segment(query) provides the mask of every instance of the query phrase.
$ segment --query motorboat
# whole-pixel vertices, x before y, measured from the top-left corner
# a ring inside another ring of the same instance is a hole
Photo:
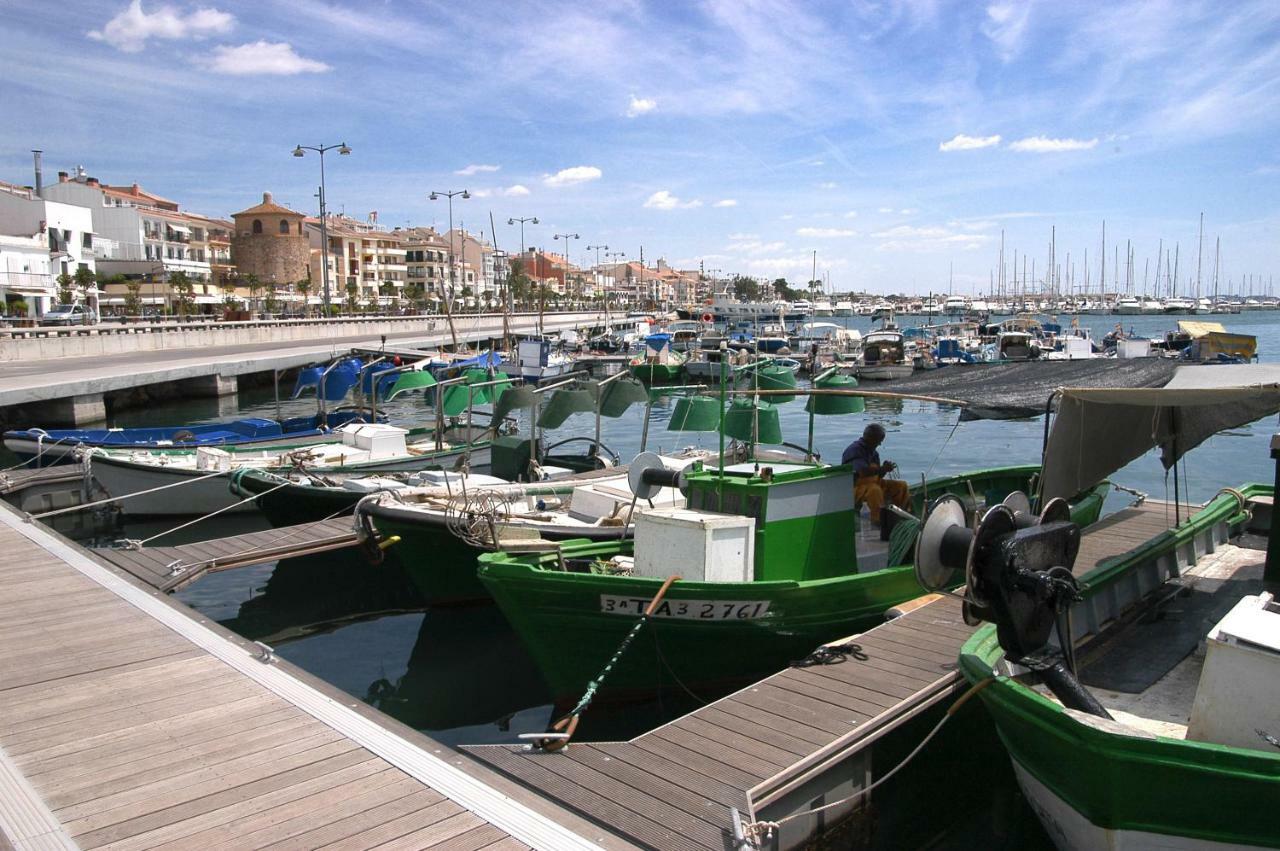
[[[536,383],[563,375],[573,369],[573,361],[570,356],[558,350],[551,339],[521,339],[517,345],[518,356],[515,370],[520,378],[529,383]]]
[[[914,364],[907,354],[903,333],[890,323],[886,323],[886,327],[870,331],[864,336],[861,362],[855,368],[856,377],[872,380],[890,380],[909,377],[914,370]]]

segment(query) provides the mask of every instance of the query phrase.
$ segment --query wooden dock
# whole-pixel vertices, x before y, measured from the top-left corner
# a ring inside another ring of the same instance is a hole
[[[463,749],[539,793],[623,834],[638,845],[664,849],[732,849],[737,826],[732,823],[733,809],[746,821],[771,820],[846,797],[870,781],[871,745],[910,720],[956,694],[964,684],[955,664],[961,647],[976,629],[963,623],[959,598],[943,597],[849,640],[857,648],[835,663],[789,668],[628,742],[573,744],[556,753],[534,752],[522,746],[491,745]],[[1107,559],[1136,547],[1165,530],[1166,504],[1151,502],[1121,510],[1085,531],[1075,573],[1084,573]],[[852,806],[798,819],[785,827],[778,847],[788,848],[852,810]]]
[[[166,592],[177,590],[208,573],[250,566],[306,554],[312,554],[357,546],[360,540],[350,517],[344,517],[175,546],[99,548],[94,551],[97,555],[155,589]]]
[[[628,847],[573,814],[538,799],[468,760],[219,628],[165,595],[158,594],[43,527],[0,505],[0,749],[0,847],[39,848],[243,847],[495,849]]]

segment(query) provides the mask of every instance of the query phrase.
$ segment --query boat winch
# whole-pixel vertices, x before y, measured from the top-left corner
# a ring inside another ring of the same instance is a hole
[[[677,470],[666,467],[658,454],[645,451],[636,456],[628,468],[628,485],[636,499],[650,500],[664,487],[677,488],[683,493],[687,490],[687,474],[683,468]]]
[[[1096,715],[1111,717],[1075,677],[1069,624],[1064,624],[1064,618],[1079,592],[1072,570],[1082,537],[1065,500],[1053,499],[1035,516],[1027,496],[1016,492],[988,510],[974,531],[966,526],[963,502],[950,493],[935,500],[917,541],[915,569],[919,583],[932,593],[948,588],[964,577],[963,619],[972,626],[985,621],[996,623],[998,641],[1009,660],[1035,670],[1065,706]],[[1049,647],[1055,626],[1058,630],[1058,648]]]

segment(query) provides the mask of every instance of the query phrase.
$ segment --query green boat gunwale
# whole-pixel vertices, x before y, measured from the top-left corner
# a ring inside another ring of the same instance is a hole
[[[1139,733],[1132,735],[1101,729],[1073,718],[1062,705],[1012,677],[994,672],[1003,657],[994,624],[985,624],[960,648],[959,669],[972,685],[991,678],[992,682],[980,694],[1012,759],[1040,783],[1092,823],[1106,829],[1142,831],[1222,842],[1256,843],[1267,826],[1273,839],[1278,835],[1269,813],[1254,813],[1257,824],[1249,825],[1245,806],[1232,813],[1229,825],[1217,809],[1220,793],[1207,803],[1182,795],[1174,808],[1166,794],[1151,802],[1130,793],[1120,805],[1110,789],[1116,777],[1136,779],[1153,769],[1184,774],[1183,783],[1206,782],[1217,786],[1271,781],[1280,785],[1280,753]],[[1221,493],[1183,523],[1100,565],[1081,577],[1082,595],[1097,595],[1125,576],[1139,562],[1169,554],[1193,542],[1196,535],[1222,522],[1233,528],[1249,518],[1233,494]],[[1069,783],[1060,772],[1044,772],[1040,767],[1049,754],[1064,748],[1092,767],[1085,782]],[[1252,482],[1238,489],[1245,499],[1272,494],[1273,487]],[[1054,742],[1029,755],[1022,747],[1031,735],[1039,737],[1039,743]],[[1098,778],[1099,765],[1114,765],[1114,776]],[[1217,813],[1211,822],[1222,827],[1204,828],[1206,814]]]

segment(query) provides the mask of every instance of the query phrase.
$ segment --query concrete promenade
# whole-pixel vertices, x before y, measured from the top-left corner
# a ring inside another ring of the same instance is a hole
[[[271,324],[258,325],[256,342],[222,342],[202,332],[182,346],[182,332],[139,335],[100,335],[105,342],[165,338],[169,345],[155,349],[135,348],[117,352],[95,351],[74,356],[0,359],[0,409],[37,405],[42,423],[88,423],[104,419],[103,394],[147,385],[178,381],[189,382],[192,396],[218,396],[236,393],[236,376],[300,366],[354,347],[379,348],[384,334],[389,348],[434,348],[450,344],[451,338],[444,317],[392,320],[372,325],[310,323],[309,340],[275,339]],[[501,336],[502,315],[460,315],[455,321],[459,342],[476,344]],[[601,315],[594,313],[547,314],[543,325],[548,332],[591,328],[600,323]],[[37,340],[9,340],[0,342],[0,351],[27,343],[73,343],[98,339],[94,337]],[[536,315],[523,314],[512,317],[512,332],[530,334],[536,327]]]

